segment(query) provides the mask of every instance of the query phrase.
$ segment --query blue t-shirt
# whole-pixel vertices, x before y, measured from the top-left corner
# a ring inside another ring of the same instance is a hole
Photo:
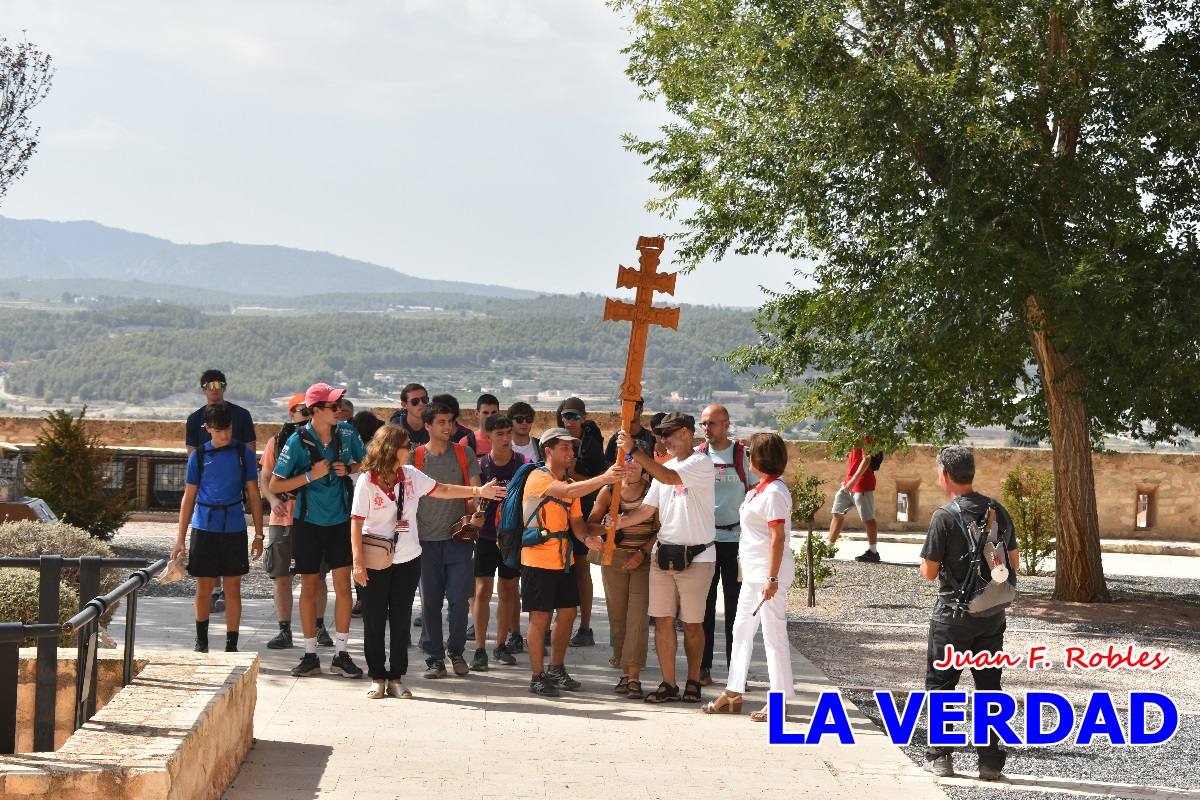
[[[294,508],[295,519],[300,520],[301,504],[304,504],[304,521],[317,525],[330,526],[346,522],[350,517],[350,496],[343,479],[331,470],[327,475],[300,488]],[[334,436],[328,445],[322,445],[310,422],[303,427],[318,444],[323,458],[328,461],[340,461],[348,465],[364,460],[366,450],[357,432],[348,422],[339,422],[334,430]],[[312,468],[313,462],[297,431],[291,435],[279,453],[273,474],[285,479],[301,475]]]
[[[731,530],[718,528],[715,532],[715,540],[722,542],[735,542],[740,540],[740,508],[747,490],[754,487],[759,479],[751,469],[749,462],[748,447],[744,447],[743,466],[749,486],[744,485],[733,463],[733,459],[736,445],[731,443],[729,447],[723,450],[708,449],[707,453],[715,467],[715,524],[719,526],[735,525]]]
[[[257,469],[254,453],[246,446],[234,441],[245,450],[244,469],[233,446],[214,450],[210,440],[189,456],[186,477],[187,484],[198,486],[195,509],[192,516],[191,525],[194,530],[237,533],[247,530],[243,503],[244,482],[257,480]],[[204,469],[201,477],[199,459],[204,458]]]

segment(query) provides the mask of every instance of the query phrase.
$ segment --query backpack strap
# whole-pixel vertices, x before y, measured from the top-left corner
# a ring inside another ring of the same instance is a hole
[[[458,442],[454,442],[453,444],[458,465],[463,478],[463,486],[469,486],[470,476],[466,453],[466,446]],[[471,503],[470,499],[464,499],[465,512],[468,517],[472,514]]]
[[[735,469],[743,485],[747,489],[753,488],[749,482],[747,473],[745,468],[746,452],[745,444],[740,440],[734,440],[733,460]]]

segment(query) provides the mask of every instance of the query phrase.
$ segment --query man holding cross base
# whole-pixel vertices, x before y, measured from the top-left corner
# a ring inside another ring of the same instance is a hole
[[[684,627],[684,643],[687,660],[687,679],[682,701],[696,703],[701,701],[700,669],[705,640],[703,626],[705,605],[715,568],[715,467],[707,454],[693,450],[695,423],[693,416],[673,411],[663,417],[653,431],[664,443],[674,458],[661,465],[639,448],[625,430],[618,434],[618,448],[640,464],[654,480],[640,508],[621,517],[625,527],[647,520],[657,508],[661,525],[651,559],[648,614],[655,619],[655,642],[663,682],[644,699],[649,703],[665,703],[681,699],[676,681],[677,640],[673,623],[677,607]]]

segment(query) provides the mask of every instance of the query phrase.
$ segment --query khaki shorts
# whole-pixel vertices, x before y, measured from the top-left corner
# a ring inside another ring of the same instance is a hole
[[[840,487],[833,500],[832,513],[836,515],[845,515],[852,507],[856,507],[862,521],[870,521],[875,519],[875,512],[874,491],[850,494],[844,487]]]
[[[706,602],[715,569],[715,562],[693,562],[683,571],[669,571],[660,569],[654,557],[650,569],[648,615],[652,617],[675,617],[677,608],[681,622],[699,624],[704,622]]]
[[[291,562],[292,558],[290,532],[290,526],[270,525],[263,555],[263,566],[268,575],[272,578],[286,577],[291,574]]]

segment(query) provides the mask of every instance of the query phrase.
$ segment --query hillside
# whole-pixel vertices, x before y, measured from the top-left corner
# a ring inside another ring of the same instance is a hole
[[[461,295],[519,298],[532,297],[537,293],[508,287],[418,278],[387,267],[332,254],[278,246],[237,244],[228,242],[209,244],[178,244],[152,236],[111,228],[91,221],[57,222],[0,217],[0,279],[7,278],[137,281],[220,290],[227,293],[288,297],[314,293],[314,287],[327,286],[362,292],[437,292]]]

